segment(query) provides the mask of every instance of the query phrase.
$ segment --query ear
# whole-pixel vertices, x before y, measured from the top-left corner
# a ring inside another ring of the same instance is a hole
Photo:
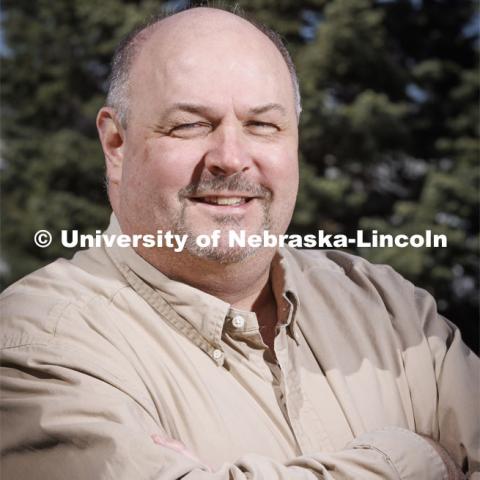
[[[98,113],[96,121],[97,128],[105,157],[107,176],[109,183],[119,185],[121,181],[122,173],[122,168],[124,156],[124,141],[125,133],[116,113],[112,108],[106,107],[102,107]]]

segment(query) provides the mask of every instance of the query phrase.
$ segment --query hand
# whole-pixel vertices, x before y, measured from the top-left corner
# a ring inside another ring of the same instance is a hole
[[[423,439],[427,441],[436,451],[441,458],[447,470],[448,476],[448,480],[465,480],[466,478],[459,468],[452,459],[446,450],[438,443],[431,438],[427,436],[421,435]]]
[[[157,434],[153,434],[151,437],[154,443],[163,446],[183,455],[190,459],[194,461],[202,464],[206,467],[209,472],[211,472],[211,467],[201,462],[199,458],[194,454],[187,449],[184,444],[177,440],[169,438],[163,437]]]

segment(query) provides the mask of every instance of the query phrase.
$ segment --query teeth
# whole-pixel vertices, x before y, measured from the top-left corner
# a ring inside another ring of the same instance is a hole
[[[245,203],[245,198],[241,197],[206,197],[202,199],[206,202],[206,203],[220,205],[232,206],[233,205],[240,205],[244,203]]]

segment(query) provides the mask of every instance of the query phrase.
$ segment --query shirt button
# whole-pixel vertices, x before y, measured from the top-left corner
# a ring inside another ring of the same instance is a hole
[[[241,328],[243,327],[245,323],[245,319],[241,316],[239,314],[232,319],[232,325],[236,328]]]
[[[217,349],[216,348],[213,352],[213,357],[215,360],[219,360],[222,356],[223,354],[221,350]]]

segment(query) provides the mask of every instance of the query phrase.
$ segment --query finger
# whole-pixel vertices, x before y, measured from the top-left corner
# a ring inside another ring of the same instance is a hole
[[[196,462],[201,463],[200,459],[186,448],[184,444],[177,440],[163,437],[157,434],[151,435],[151,437],[155,444],[161,445],[177,452]]]

